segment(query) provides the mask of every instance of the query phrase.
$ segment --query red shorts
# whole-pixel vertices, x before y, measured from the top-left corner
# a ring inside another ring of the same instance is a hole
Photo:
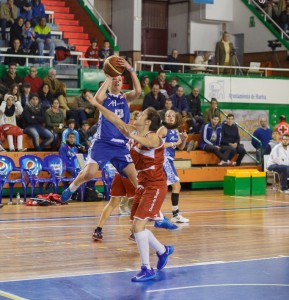
[[[147,183],[140,188],[137,188],[131,210],[131,218],[136,218],[141,220],[150,219],[154,219],[159,216],[159,212],[164,201],[167,193],[167,185],[165,180],[163,185],[155,185],[151,182]]]
[[[133,184],[131,183],[130,179],[122,177],[119,173],[115,173],[115,176],[112,183],[110,194],[111,197],[123,197],[127,196],[129,198],[133,198],[135,194],[135,188]]]

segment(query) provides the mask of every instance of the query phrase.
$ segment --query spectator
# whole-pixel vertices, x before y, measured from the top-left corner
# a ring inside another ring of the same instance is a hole
[[[43,85],[43,80],[37,76],[37,69],[35,66],[31,66],[29,70],[29,74],[24,78],[24,82],[29,83],[30,83],[31,89],[31,93],[38,93],[40,89]]]
[[[114,54],[113,48],[112,50],[110,47],[110,42],[107,40],[105,40],[103,44],[103,49],[102,47],[99,51],[99,57],[103,60],[101,61],[100,62],[100,66],[99,64],[100,69],[103,69],[103,65],[105,60],[106,60],[106,58]]]
[[[17,142],[17,150],[20,151],[25,151],[28,149],[23,149],[23,131],[17,125],[16,120],[16,116],[22,115],[23,109],[19,100],[15,101],[13,96],[9,94],[6,94],[0,106],[0,125],[5,125],[10,124],[12,128],[7,130],[4,129],[4,133],[7,137],[9,147],[9,151],[15,151],[14,138]],[[7,134],[12,130],[11,134]]]
[[[29,103],[25,107],[23,113],[24,128],[24,132],[29,135],[32,139],[34,147],[36,151],[41,151],[43,150],[54,141],[54,135],[47,129],[43,125],[45,121],[45,117],[44,112],[39,101],[38,95],[34,94],[31,94]],[[43,140],[40,144],[40,137]]]
[[[173,49],[171,55],[170,54],[167,58],[167,62],[174,63],[179,63],[178,56],[178,51],[175,49]],[[179,65],[165,65],[164,69],[175,73],[181,72],[181,66]]]
[[[84,146],[85,148],[85,149],[86,154],[91,144],[91,142],[89,138],[89,130],[90,126],[88,122],[89,121],[84,121],[81,126],[80,130],[79,131],[79,139],[80,145]]]
[[[164,107],[165,99],[166,99],[164,95],[160,92],[160,88],[159,84],[153,84],[152,89],[152,91],[145,96],[143,101],[142,110],[144,110],[149,107],[153,107],[157,110],[162,110]]]
[[[271,138],[272,134],[272,132],[270,128],[268,128],[268,123],[266,118],[261,118],[260,121],[260,127],[255,130],[253,134],[253,136],[260,140],[262,145],[260,146],[259,142],[257,142],[253,137],[251,142],[254,147],[256,150],[256,157],[259,162],[261,159],[261,146],[262,148],[262,156]]]
[[[34,29],[36,41],[38,45],[38,48],[39,56],[42,56],[39,60],[39,64],[44,63],[43,52],[46,47],[49,51],[49,56],[53,56],[54,57],[55,44],[54,43],[51,39],[51,32],[50,28],[46,24],[46,20],[43,16],[40,20],[38,25],[36,25]]]
[[[21,103],[21,100],[19,86],[17,83],[15,83],[11,85],[9,89],[9,94],[13,96],[13,100],[16,101],[20,101]]]
[[[37,25],[38,20],[42,18],[45,18],[45,8],[44,4],[41,3],[41,0],[32,0],[32,16],[31,23],[33,27]]]
[[[73,119],[69,119],[67,122],[68,126],[69,127],[65,129],[62,134],[62,143],[65,143],[69,134],[72,133],[75,135],[75,143],[77,146],[80,145],[79,140],[79,134],[77,130],[75,129],[76,123],[77,122]]]
[[[64,125],[64,115],[63,111],[59,108],[59,103],[58,99],[54,99],[50,108],[45,111],[45,120],[46,128],[50,130],[53,133],[54,137],[54,141],[52,144],[52,150],[57,150],[57,147],[62,136],[63,131],[65,130]]]
[[[21,95],[21,104],[23,108],[29,103],[29,101],[31,93],[31,87],[30,83],[26,82],[24,82],[23,87],[23,89]]]
[[[280,143],[273,148],[269,157],[267,167],[268,170],[277,172],[280,176],[280,180],[281,188],[280,192],[284,193],[289,194],[288,185],[287,187],[287,182],[289,175],[289,146],[288,148],[289,142],[289,135],[285,133],[282,137],[281,143]]]
[[[65,160],[67,168],[74,168],[74,169],[79,166],[78,165],[76,158],[76,153],[78,153],[78,151],[77,147],[75,143],[76,137],[74,133],[72,132],[70,132],[67,136],[67,138],[64,143],[63,141],[59,149],[59,155]]]
[[[289,29],[289,5],[287,5],[285,10],[281,12],[279,17],[280,19],[280,23],[281,27],[284,31],[288,33]]]
[[[2,81],[6,86],[8,88],[14,83],[18,83],[21,87],[22,83],[22,79],[16,74],[16,63],[10,63],[8,69],[7,75],[6,76],[2,78]]]
[[[279,14],[278,12],[278,8],[277,4],[275,4],[273,0],[267,0],[266,4],[265,5],[264,11],[265,11],[277,24],[279,20],[278,19]]]
[[[80,117],[84,122],[85,120],[85,118],[93,117],[95,111],[95,107],[87,100],[87,93],[91,93],[90,92],[88,89],[84,89],[81,95],[76,97],[75,98],[77,104],[77,108],[76,109],[83,112],[84,114],[80,113]],[[85,113],[85,117],[84,115]]]
[[[22,36],[24,20],[22,17],[18,17],[12,25],[10,29],[10,39],[9,44],[12,48],[13,46],[15,38],[16,40],[17,38],[20,42],[20,43],[22,47],[23,39],[23,34]]]
[[[18,11],[17,7],[14,4],[14,0],[7,0],[7,2],[0,5],[0,20],[2,36],[2,40],[6,40],[6,28],[9,28],[15,21],[17,17]]]
[[[202,65],[204,66],[193,66],[191,70],[195,73],[203,73],[207,72],[207,67],[209,62],[210,56],[210,52],[206,51],[205,51],[203,55],[198,55],[195,59],[194,64]]]
[[[238,128],[236,124],[234,124],[234,115],[232,114],[228,114],[226,119],[226,123],[222,124],[222,134],[221,143],[222,149],[227,150],[227,149],[231,150],[231,156],[229,159],[233,158],[237,152],[238,156],[236,163],[231,163],[234,165],[240,166],[242,160],[246,153],[246,151],[243,146],[240,142],[240,137]]]
[[[53,101],[53,97],[50,91],[48,84],[46,84],[44,83],[42,87],[39,91],[38,96],[39,94],[39,101],[40,99],[41,106],[44,110],[45,111],[50,108]]]
[[[182,116],[183,117],[187,116],[188,110],[188,104],[185,97],[183,87],[178,87],[175,94],[173,94],[170,98],[172,101],[173,106],[173,110],[176,112],[179,112]]]
[[[20,41],[19,39],[15,39],[13,42],[13,46],[7,50],[6,54],[19,55],[26,55],[20,47]],[[5,57],[4,62],[5,65],[9,65],[12,63],[16,64],[16,66],[21,65],[19,66],[24,66],[26,61],[25,57],[18,57],[13,56],[9,57]]]
[[[147,95],[147,94],[151,92],[150,82],[150,78],[147,76],[143,76],[142,81],[141,79],[142,95],[143,97]]]
[[[191,118],[192,118],[190,128],[189,126],[189,131],[192,133],[199,133],[203,124],[203,119],[201,109],[201,100],[199,94],[199,90],[197,87],[193,87],[192,91],[186,98],[188,105],[188,113]]]
[[[50,68],[47,75],[43,80],[44,83],[48,84],[49,88],[50,91],[53,96],[57,93],[59,93],[60,89],[61,81],[59,81],[56,77],[56,70],[52,68]]]
[[[59,101],[60,108],[63,109],[65,115],[65,119],[69,120],[70,119],[74,119],[76,124],[76,128],[79,128],[82,122],[87,120],[86,114],[85,114],[84,110],[71,109],[68,104],[68,101],[66,93],[66,85],[62,83],[60,85],[59,92],[55,96]]]
[[[264,151],[264,155],[266,155],[270,154],[272,149],[278,144],[280,143],[280,135],[278,131],[273,131],[272,134],[272,138],[267,145]]]
[[[162,121],[165,121],[165,113],[169,110],[173,110],[173,103],[171,98],[166,98],[165,101],[164,109],[162,109],[159,113]]]
[[[279,123],[275,125],[274,130],[275,131],[276,129],[279,133],[281,137],[285,134],[289,134],[289,125],[286,121],[286,117],[285,115],[281,115],[279,118]]]
[[[15,5],[19,8],[20,13],[19,15],[25,20],[31,20],[32,16],[32,5],[30,0],[13,0],[15,1]]]
[[[215,63],[216,65],[225,66],[234,66],[234,48],[232,43],[230,42],[229,37],[229,33],[225,31],[222,36],[222,39],[218,42],[216,43],[215,54]],[[220,67],[219,69],[218,67],[218,74],[230,74],[232,73],[230,68],[224,68]]]
[[[216,98],[212,98],[210,103],[210,107],[209,108],[205,110],[203,119],[203,123],[205,124],[209,123],[213,116],[215,115],[219,116],[220,121],[220,111],[217,106],[218,104],[218,102]]]
[[[26,53],[30,53],[31,48],[32,46],[35,41],[35,34],[33,29],[31,26],[31,22],[28,20],[26,20],[24,25],[22,29],[23,41],[23,51]]]
[[[97,59],[97,61],[87,61],[88,64],[90,69],[95,69],[99,68],[99,48],[97,45],[97,39],[94,38],[90,40],[91,44],[86,51],[85,56],[85,58],[93,59]]]
[[[163,71],[159,71],[158,76],[152,83],[154,86],[154,84],[158,84],[160,87],[160,91],[164,94],[168,96],[172,95],[172,91],[168,81],[166,79],[166,73]]]
[[[180,85],[178,83],[178,78],[176,77],[172,77],[171,80],[170,85],[172,93],[172,94],[176,93],[176,91]]]
[[[213,116],[210,123],[205,124],[202,129],[200,148],[206,151],[206,152],[213,153],[221,160],[219,164],[217,165],[230,165],[230,159],[235,155],[231,153],[232,151],[230,148],[226,147],[225,148],[221,146],[222,131],[222,127],[219,123],[219,117],[217,116]]]

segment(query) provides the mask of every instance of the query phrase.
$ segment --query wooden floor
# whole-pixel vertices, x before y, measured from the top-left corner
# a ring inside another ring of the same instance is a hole
[[[117,215],[117,211],[109,220],[104,229],[104,242],[92,242],[91,234],[96,225],[100,214],[106,202],[95,203],[69,203],[69,205],[49,207],[4,206],[0,211],[0,281],[53,277],[65,275],[77,275],[111,271],[138,270],[140,266],[140,260],[136,244],[128,240],[128,236],[130,227],[129,218]],[[181,226],[181,230],[172,232],[161,229],[150,228],[163,244],[174,244],[175,252],[169,260],[169,266],[181,266],[204,262],[242,260],[283,256],[289,256],[289,196],[268,190],[266,196],[242,197],[224,196],[222,190],[183,191],[180,198],[180,207],[184,216],[190,219],[190,223]],[[170,218],[171,205],[168,197],[163,207],[164,213]],[[153,267],[156,263],[156,256],[152,254],[151,263]]]

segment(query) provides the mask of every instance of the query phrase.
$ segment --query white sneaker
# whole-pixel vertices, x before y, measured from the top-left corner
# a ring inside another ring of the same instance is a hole
[[[189,219],[183,217],[183,216],[179,214],[176,216],[171,218],[171,222],[174,223],[188,223],[189,221]]]
[[[289,194],[289,190],[288,189],[286,190],[280,190],[280,194],[281,193]]]
[[[225,161],[221,160],[218,164],[220,166],[224,165],[228,165],[229,164]]]
[[[1,144],[0,147],[0,152],[7,152],[2,146]]]

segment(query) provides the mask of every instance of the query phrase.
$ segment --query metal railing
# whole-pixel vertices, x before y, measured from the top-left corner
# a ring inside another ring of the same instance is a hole
[[[49,56],[31,55],[27,55],[9,54],[2,54],[1,52],[0,56],[3,57],[10,57],[21,58],[25,58],[25,66],[29,66],[29,59],[33,58],[34,59],[40,59],[49,60],[49,67],[53,67],[53,60],[56,58],[53,56]]]

